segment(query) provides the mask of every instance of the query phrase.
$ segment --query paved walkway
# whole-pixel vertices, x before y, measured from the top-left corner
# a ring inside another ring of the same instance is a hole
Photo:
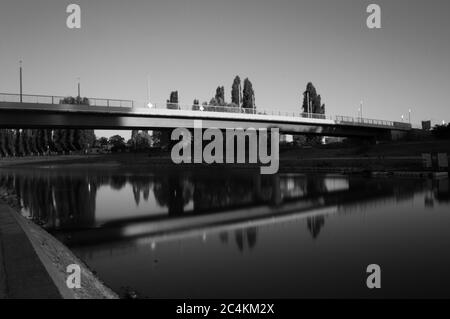
[[[61,298],[59,291],[53,282],[34,249],[29,239],[13,215],[18,214],[8,206],[0,201],[0,298],[23,299],[46,299],[48,298],[57,299]]]

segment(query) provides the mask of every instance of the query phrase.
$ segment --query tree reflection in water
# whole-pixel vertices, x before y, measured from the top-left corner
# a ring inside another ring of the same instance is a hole
[[[313,239],[316,239],[318,236],[322,228],[325,224],[325,217],[323,216],[316,216],[312,217],[308,217],[307,220],[307,226],[310,233]]]
[[[98,191],[102,186],[117,191],[123,191],[128,184],[132,190],[132,198],[128,198],[138,207],[144,202],[154,201],[153,209],[167,208],[167,217],[187,216],[246,209],[252,207],[268,206],[275,207],[288,203],[302,201],[316,207],[331,205],[349,205],[356,199],[361,206],[365,199],[366,205],[380,198],[393,197],[398,201],[410,198],[416,189],[422,187],[425,182],[419,181],[392,184],[388,180],[339,177],[330,177],[318,175],[310,175],[289,174],[274,176],[262,176],[257,173],[237,171],[223,172],[212,171],[194,172],[159,171],[146,173],[115,170],[106,170],[101,172],[86,170],[15,169],[0,171],[0,186],[9,193],[16,195],[28,217],[49,230],[56,229],[79,229],[101,227],[96,221],[96,205]],[[240,251],[251,250],[256,246],[258,229],[251,227],[234,231],[231,236],[227,233],[220,233],[220,242],[229,243],[232,236]],[[426,185],[428,205],[434,201],[449,201],[448,179],[431,182]],[[325,225],[325,218],[322,214],[306,219],[306,226],[313,238],[317,239]],[[330,189],[330,181],[342,183],[341,188]],[[125,220],[133,212],[117,212]],[[148,211],[149,216],[155,213]],[[352,210],[348,206],[346,211]]]

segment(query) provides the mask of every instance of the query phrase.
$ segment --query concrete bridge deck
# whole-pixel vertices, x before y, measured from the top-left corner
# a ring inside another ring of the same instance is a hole
[[[410,124],[389,121],[337,116],[333,118],[320,114],[295,113],[283,114],[275,112],[270,113],[252,109],[206,106],[182,106],[178,104],[165,104],[148,107],[136,107],[134,101],[106,100],[94,100],[96,105],[62,104],[57,104],[58,98],[50,97],[43,103],[39,99],[34,102],[13,102],[0,99],[0,127],[13,129],[24,128],[64,128],[125,130],[136,129],[171,129],[180,127],[194,128],[194,120],[201,120],[204,128],[234,129],[239,128],[269,129],[278,128],[280,133],[291,134],[307,134],[323,136],[362,137],[379,137],[384,138],[392,136],[393,132],[400,134],[411,130]]]

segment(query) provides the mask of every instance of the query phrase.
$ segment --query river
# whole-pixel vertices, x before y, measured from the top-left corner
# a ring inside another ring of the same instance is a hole
[[[0,169],[0,184],[18,196],[23,207],[22,214],[40,225],[63,242],[93,270],[109,286],[123,296],[135,291],[140,297],[157,298],[309,298],[450,297],[450,196],[448,179],[436,180],[385,178],[373,178],[360,176],[285,174],[262,176],[255,170],[230,169],[164,170],[145,171],[108,168],[67,168],[57,167]],[[381,289],[371,290],[366,287],[367,267],[370,263],[381,266]]]

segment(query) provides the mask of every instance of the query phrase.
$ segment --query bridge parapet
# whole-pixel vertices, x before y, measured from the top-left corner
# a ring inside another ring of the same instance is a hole
[[[151,108],[156,109],[165,110],[163,109],[172,110],[190,111],[207,112],[232,113],[245,114],[261,115],[280,116],[296,118],[306,118],[315,119],[332,120],[333,118],[324,114],[308,113],[265,110],[250,108],[246,108],[235,106],[223,106],[199,104],[189,105],[174,103],[161,103],[157,104],[152,104]]]
[[[339,124],[350,125],[361,126],[378,127],[382,127],[391,129],[402,130],[412,130],[412,125],[408,123],[391,121],[361,118],[357,118],[345,116],[336,116],[336,123]]]
[[[55,105],[64,104],[63,101],[69,97],[61,96],[35,95],[21,94],[23,95],[17,94],[0,93],[0,102],[19,103],[23,103]],[[134,102],[131,100],[107,99],[97,98],[86,98],[88,103],[73,103],[76,104],[106,107],[127,107],[131,108],[134,106]]]

